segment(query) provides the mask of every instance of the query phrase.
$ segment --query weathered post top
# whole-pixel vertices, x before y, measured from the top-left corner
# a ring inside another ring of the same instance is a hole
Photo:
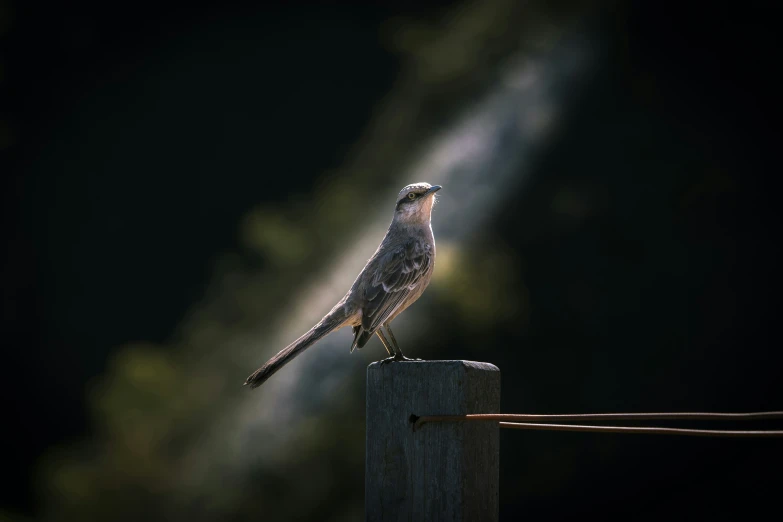
[[[424,424],[414,433],[410,415],[456,415],[480,413],[499,413],[500,397],[500,370],[489,363],[454,360],[450,361],[411,361],[371,364],[367,369],[365,511],[367,521],[383,520],[430,521],[443,520],[494,521],[498,518],[499,439],[497,422],[475,423],[444,422]]]

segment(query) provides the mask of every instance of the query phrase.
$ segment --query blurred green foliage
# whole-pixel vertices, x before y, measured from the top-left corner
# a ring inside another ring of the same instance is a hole
[[[86,386],[92,429],[88,437],[61,445],[41,459],[37,475],[42,520],[355,520],[363,517],[364,434],[363,365],[383,353],[378,344],[348,358],[351,377],[334,382],[327,358],[319,378],[285,388],[287,371],[274,377],[279,385],[248,394],[240,383],[253,368],[292,339],[279,337],[305,288],[335,296],[329,284],[317,285],[365,232],[355,225],[389,209],[389,199],[435,138],[503,78],[508,63],[525,61],[554,43],[604,3],[489,1],[440,9],[430,16],[389,19],[379,30],[384,46],[400,56],[400,72],[386,97],[378,103],[355,144],[304,193],[267,199],[236,222],[240,250],[224,252],[215,261],[204,294],[160,345],[132,340],[116,348],[104,374]],[[776,370],[767,353],[749,342],[742,358],[724,344],[737,312],[730,297],[737,293],[735,224],[721,221],[742,183],[696,135],[656,106],[655,74],[643,70],[627,81],[610,68],[583,98],[579,111],[530,168],[543,173],[512,200],[502,201],[491,230],[480,228],[464,243],[440,241],[433,286],[400,322],[411,327],[396,332],[416,356],[488,360],[502,367],[504,411],[556,412],[641,410],[760,405],[775,398],[763,384]],[[536,505],[540,516],[553,516],[552,505],[582,516],[581,506],[603,506],[614,493],[642,503],[639,491],[672,499],[662,484],[683,484],[683,472],[662,442],[513,434],[502,439],[504,459],[523,465],[503,467],[501,500],[513,507]],[[706,490],[719,490],[726,469],[746,479],[743,487],[764,490],[753,473],[772,450],[756,445],[741,462],[713,457],[725,449],[706,442],[675,454],[697,462]],[[165,84],[168,61],[144,80]],[[742,386],[751,401],[734,405],[732,390]],[[98,110],[78,115],[85,123],[108,116]],[[65,310],[77,315],[76,296],[67,295]],[[291,396],[305,406],[292,413],[285,402]],[[257,174],[287,178],[297,174],[285,170]],[[22,520],[11,513],[0,513],[0,520]],[[232,61],[215,50],[220,65]],[[654,478],[643,484],[641,469]]]
[[[399,178],[437,132],[453,121],[451,115],[494,83],[507,55],[524,47],[528,28],[558,23],[559,9],[535,11],[510,0],[466,4],[445,11],[436,19],[390,19],[381,32],[387,46],[403,56],[403,68],[395,86],[377,108],[367,128],[340,166],[326,173],[320,189],[278,205],[261,205],[243,217],[237,231],[244,253],[227,253],[218,259],[203,301],[195,305],[173,336],[169,347],[134,342],[117,349],[104,375],[88,387],[94,430],[91,438],[53,450],[41,463],[40,475],[45,520],[210,520],[214,519],[339,520],[360,518],[363,511],[363,423],[362,376],[360,371],[327,400],[328,411],[318,411],[278,427],[287,439],[282,452],[257,462],[247,462],[240,474],[225,467],[209,441],[215,431],[235,426],[220,420],[237,408],[239,381],[251,368],[244,364],[245,339],[264,338],[293,289],[301,286],[330,263],[340,246],[352,241],[358,209],[356,194],[362,194],[361,207],[387,206],[388,196],[404,181]],[[497,319],[491,301],[503,300],[502,318],[523,317],[524,300],[510,296],[515,276],[510,254],[490,245],[483,256],[467,255],[455,245],[443,245],[433,292],[441,302],[458,303],[460,316],[476,331],[488,327]],[[222,448],[233,459],[245,458],[234,448]],[[252,399],[265,402],[263,391]]]
[[[466,329],[478,332],[485,330],[498,322],[514,321],[521,327],[526,326],[528,318],[527,307],[529,306],[523,284],[519,279],[520,264],[516,254],[503,249],[500,242],[483,241],[469,250],[464,250],[454,245],[446,244],[439,244],[437,254],[438,269],[433,278],[432,284],[441,306],[450,306]]]

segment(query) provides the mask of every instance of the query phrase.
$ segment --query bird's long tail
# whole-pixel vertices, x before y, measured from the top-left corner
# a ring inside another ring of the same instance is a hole
[[[246,379],[244,384],[254,388],[259,386],[286,364],[303,351],[333,331],[346,324],[346,320],[345,315],[341,307],[336,307],[317,324],[307,332],[278,353]]]

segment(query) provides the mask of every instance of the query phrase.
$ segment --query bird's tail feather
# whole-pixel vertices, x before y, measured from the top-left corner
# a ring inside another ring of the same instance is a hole
[[[341,309],[335,308],[317,324],[307,332],[278,353],[247,378],[244,384],[254,388],[258,387],[276,372],[300,353],[336,329],[344,325],[346,321]]]
[[[350,349],[351,353],[353,353],[354,349],[359,349],[363,348],[370,338],[372,337],[373,333],[367,330],[360,326],[354,327],[354,332],[355,336]]]

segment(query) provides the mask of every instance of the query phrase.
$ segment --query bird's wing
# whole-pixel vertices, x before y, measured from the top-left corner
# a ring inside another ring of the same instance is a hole
[[[432,262],[432,253],[429,244],[416,240],[411,240],[378,257],[378,261],[364,289],[364,295],[365,303],[362,310],[362,326],[365,330],[373,332],[390,317],[422,281],[422,277],[426,274]]]

